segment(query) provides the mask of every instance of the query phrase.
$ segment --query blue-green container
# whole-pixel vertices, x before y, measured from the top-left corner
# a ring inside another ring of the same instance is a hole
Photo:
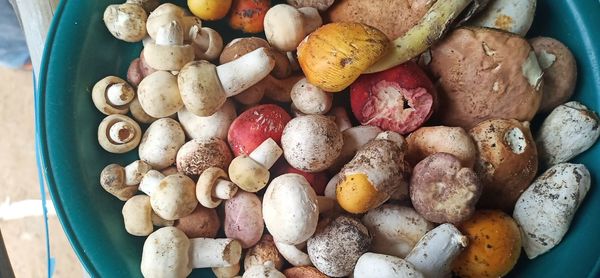
[[[111,163],[128,163],[136,159],[136,151],[123,155],[113,155],[102,150],[97,143],[96,134],[97,127],[104,116],[95,109],[91,99],[91,88],[96,81],[108,75],[125,76],[128,65],[139,53],[142,44],[130,44],[114,39],[106,29],[102,21],[102,14],[107,5],[125,1],[121,0],[62,0],[49,32],[36,95],[36,124],[41,162],[40,168],[44,175],[62,225],[76,253],[87,271],[94,277],[141,277],[139,268],[144,237],[133,237],[124,230],[121,213],[122,202],[103,191],[99,184],[99,173],[104,166]],[[596,111],[600,111],[600,3],[595,0],[539,0],[534,26],[528,36],[544,35],[556,38],[565,43],[574,53],[578,63],[579,71],[576,98]],[[596,182],[596,174],[600,172],[600,146],[596,146],[575,160],[588,165],[593,177],[593,185],[562,243],[548,253],[530,262],[523,255],[517,267],[510,275],[517,277],[600,277],[600,195]],[[225,23],[211,25],[219,30],[227,40],[242,34],[226,29]],[[193,272],[192,277],[213,277],[211,270],[199,270]]]

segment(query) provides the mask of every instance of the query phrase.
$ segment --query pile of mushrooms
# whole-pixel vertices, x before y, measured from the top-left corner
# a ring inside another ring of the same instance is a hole
[[[447,277],[453,274],[466,277],[503,276],[513,269],[522,248],[530,259],[549,251],[561,241],[592,183],[586,166],[569,162],[593,146],[600,135],[600,118],[583,104],[572,100],[577,76],[575,59],[566,46],[550,37],[524,38],[532,22],[536,1],[499,0],[495,1],[449,0],[408,4],[393,0],[391,5],[354,0],[296,0],[272,6],[268,0],[187,1],[192,14],[177,5],[150,0],[131,0],[107,7],[103,18],[108,31],[116,38],[127,42],[143,42],[143,51],[130,65],[126,79],[110,75],[99,80],[91,90],[93,104],[105,118],[98,121],[98,142],[101,148],[115,155],[136,151],[139,158],[124,165],[109,163],[99,172],[100,187],[123,203],[121,212],[125,231],[133,236],[146,237],[141,255],[141,271],[144,277],[187,277],[194,268],[210,268],[218,278],[247,277]],[[251,35],[233,39],[205,26],[206,21],[223,19],[229,13],[229,25]],[[529,122],[543,116],[541,128],[533,129]],[[264,39],[251,34],[264,31]]]

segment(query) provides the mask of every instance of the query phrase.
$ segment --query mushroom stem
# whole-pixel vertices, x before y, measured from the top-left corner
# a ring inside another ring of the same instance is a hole
[[[265,48],[262,47],[248,53],[233,61],[217,66],[216,71],[227,98],[239,94],[264,78],[272,71],[275,65],[274,58],[268,54]]]
[[[125,183],[127,186],[131,186],[138,185],[141,181],[144,175],[150,170],[151,170],[151,166],[145,162],[140,160],[136,160],[124,168],[125,174]]]
[[[139,190],[143,192],[149,196],[152,196],[155,191],[160,183],[161,180],[165,178],[165,174],[164,176],[161,172],[154,170],[149,170],[143,177],[140,183],[138,190]]]
[[[135,129],[131,124],[124,121],[120,121],[114,123],[109,129],[109,136],[110,140],[117,144],[124,144],[130,142],[134,138],[136,133]]]
[[[346,111],[343,107],[336,107],[332,109],[331,113],[335,118],[335,122],[341,132],[352,127],[352,124]]]
[[[283,151],[278,145],[272,138],[268,138],[268,139],[264,141],[254,150],[249,154],[249,157],[258,163],[264,166],[266,169],[270,169],[283,153]]]
[[[233,182],[219,178],[213,188],[212,195],[213,197],[224,200],[230,199],[237,193],[238,189],[238,188]]]
[[[240,242],[234,239],[193,238],[195,239],[190,239],[189,258],[189,264],[191,268],[224,267],[234,265],[240,261],[242,248]]]
[[[132,87],[125,83],[116,83],[109,86],[106,91],[106,97],[109,104],[116,106],[123,106],[128,104],[135,98],[135,93]]]
[[[336,201],[333,199],[328,197],[322,196],[317,196],[317,204],[319,209],[319,213],[323,213],[331,210],[335,207]]]
[[[300,250],[306,245],[303,243],[298,245],[294,245],[286,244],[281,242],[275,241],[276,248],[280,253],[288,262],[294,266],[312,266],[312,263],[307,253]]]
[[[183,31],[180,25],[175,21],[171,21],[168,25],[162,26],[158,28],[155,41],[156,45],[183,45],[184,40]]]

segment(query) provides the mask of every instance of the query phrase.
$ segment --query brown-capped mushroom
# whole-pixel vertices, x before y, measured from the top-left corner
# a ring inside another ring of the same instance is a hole
[[[265,35],[270,44],[281,51],[294,51],[304,38],[323,24],[322,20],[317,9],[310,7],[296,8],[286,4],[278,4],[269,9],[265,15],[264,22]]]
[[[124,223],[125,228],[128,233],[135,236],[148,236],[154,229],[152,219],[152,208],[150,202],[150,197],[145,195],[136,195],[126,201],[122,209],[122,212]]]
[[[197,116],[189,111],[184,106],[177,114],[180,122],[188,137],[195,139],[200,139],[217,138],[225,140],[230,126],[236,117],[237,115],[233,102],[228,99],[221,108],[211,116],[203,117]]]
[[[270,176],[269,170],[279,158],[282,155],[283,151],[272,138],[268,138],[248,155],[243,154],[235,158],[231,163],[228,170],[231,181],[232,181],[242,189],[249,192],[257,192],[266,186]]]
[[[229,181],[226,172],[217,167],[209,167],[201,173],[196,186],[196,196],[201,205],[208,208],[214,208],[221,204],[222,200],[226,200],[231,198],[238,192],[238,187],[233,182]]]
[[[104,22],[107,28],[115,38],[128,42],[139,42],[147,35],[146,30],[147,14],[141,5],[130,3],[123,3],[125,4],[113,5],[109,5],[105,10],[103,17]]]
[[[138,191],[138,186],[134,185],[130,186],[126,185],[126,175],[125,168],[117,164],[110,164],[103,169],[100,174],[100,183],[104,190],[116,197],[122,201],[125,201],[132,197]]]
[[[157,118],[163,118],[174,114],[183,107],[183,103],[177,83],[177,77],[166,71],[158,71],[143,79],[138,88],[138,99],[143,110],[152,117]]]
[[[190,38],[192,46],[194,49],[196,59],[201,60],[207,60],[212,61],[218,59],[223,49],[223,42],[222,38],[218,32],[213,29],[207,27],[203,27],[196,25],[191,27],[190,32]]]
[[[323,114],[327,113],[331,109],[333,100],[333,94],[325,92],[319,88],[311,84],[304,77],[294,85],[291,91],[291,96],[292,102],[296,108],[300,111],[305,114]]]
[[[107,151],[113,153],[124,153],[132,150],[140,144],[141,136],[141,129],[138,123],[125,115],[117,114],[106,116],[99,125],[97,136],[100,146]]]
[[[325,11],[336,1],[334,0],[287,0],[287,3],[297,8],[308,7],[316,8],[317,10],[321,11]]]
[[[277,102],[288,103],[292,101],[291,96],[291,91],[293,87],[299,80],[303,78],[303,75],[293,75],[279,80],[272,75],[267,75],[265,78],[253,86],[241,93],[235,96],[235,100],[245,105],[253,105],[257,104],[265,97],[266,97]]]
[[[126,114],[129,110],[129,105],[135,97],[135,90],[127,82],[120,78],[113,76],[109,76],[102,79],[95,84],[92,90],[92,99],[97,109],[105,115],[118,114]]]
[[[194,48],[188,44],[184,44],[184,36],[182,26],[177,21],[173,21],[168,24],[158,28],[154,42],[147,43],[144,48],[145,58],[149,66],[157,70],[172,71],[178,71],[186,64],[194,59]]]
[[[254,265],[262,265],[268,261],[273,262],[274,267],[278,270],[282,270],[285,261],[279,252],[277,248],[271,235],[266,234],[262,236],[259,242],[248,250],[245,256],[244,263],[244,269],[247,270]]]
[[[416,130],[406,138],[408,148],[407,159],[412,165],[416,165],[420,161],[430,155],[440,152],[448,153],[453,155],[460,160],[464,167],[473,167],[477,153],[477,149],[473,140],[467,132],[462,127],[432,126],[430,127],[422,127]]]
[[[275,61],[275,65],[271,73],[275,78],[280,79],[288,77],[291,73],[291,66],[289,61],[285,54],[275,49],[264,39],[256,37],[246,37],[242,38],[238,38],[233,40],[225,46],[219,58],[219,63],[224,64],[237,59],[250,52],[262,47],[272,56]]]
[[[161,170],[175,164],[177,153],[180,148],[185,142],[185,135],[179,123],[171,118],[162,118],[152,123],[145,132],[139,147],[139,155],[140,159],[151,165],[153,169]]]
[[[190,238],[214,238],[216,237],[221,226],[221,222],[219,218],[215,209],[207,208],[200,205],[194,209],[192,213],[179,219],[175,221],[174,226],[182,231]]]
[[[211,138],[207,139],[194,139],[184,144],[177,153],[176,161],[178,171],[191,177],[197,177],[210,167],[216,167],[222,169],[227,169],[231,161],[232,157],[230,149],[225,141],[217,138]]]
[[[192,213],[198,204],[195,195],[195,185],[193,180],[182,174],[174,174],[166,177],[157,171],[151,169],[144,177],[140,185],[139,190],[147,194],[150,198],[151,205],[153,210],[157,215],[166,220],[176,220],[186,216]]]

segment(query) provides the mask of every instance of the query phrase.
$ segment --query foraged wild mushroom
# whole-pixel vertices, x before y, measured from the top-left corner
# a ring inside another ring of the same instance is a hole
[[[117,164],[110,164],[103,169],[100,174],[100,184],[104,190],[116,197],[122,201],[125,201],[131,198],[138,191],[138,186],[134,185],[126,185],[126,175],[125,168]]]
[[[174,226],[184,232],[188,238],[214,238],[216,237],[221,226],[221,222],[215,209],[208,208],[198,205],[192,213],[175,221]]]
[[[311,84],[304,78],[295,84],[291,91],[291,96],[292,102],[296,108],[300,111],[305,114],[326,114],[331,109],[333,100],[333,94],[325,92],[319,88]]]
[[[152,123],[145,132],[139,147],[139,155],[140,159],[151,165],[153,169],[161,170],[174,164],[178,150],[185,142],[185,135],[181,127],[178,122],[170,118],[162,118]]]
[[[216,277],[217,278],[234,278],[241,277],[237,275],[240,271],[240,263],[237,263],[230,266],[222,267],[214,267],[211,269]]]
[[[381,254],[371,253],[370,252],[362,255],[357,262],[353,273],[356,278],[370,277],[387,278],[403,277],[420,278],[426,277],[418,271],[412,264],[398,257]]]
[[[242,189],[249,192],[257,192],[266,186],[270,176],[269,170],[282,154],[283,151],[272,138],[268,138],[248,155],[243,154],[237,157],[232,160],[228,170],[231,181],[232,181]]]
[[[422,127],[411,133],[406,139],[408,147],[407,160],[413,165],[415,165],[426,157],[434,154],[440,152],[448,153],[453,155],[462,162],[460,163],[465,167],[473,167],[477,154],[477,149],[473,140],[467,132],[463,128],[459,127],[434,126],[430,127]]]
[[[198,25],[194,25],[190,30],[190,34],[191,44],[194,50],[195,58],[199,60],[207,60],[212,61],[217,59],[221,53],[223,46],[223,40],[221,36],[218,32],[213,29],[206,27],[201,27]]]
[[[496,0],[491,2],[488,6],[471,20],[470,20],[468,24],[474,26],[479,26],[499,29],[520,35],[521,36],[525,36],[532,25],[535,13],[537,0]]]
[[[304,177],[297,174],[284,174],[272,180],[267,189],[263,198],[263,216],[267,229],[273,237],[275,241],[287,244],[298,244],[304,242],[313,235],[317,226],[319,212],[316,194]]]
[[[184,107],[177,112],[178,118],[187,136],[193,139],[201,139],[218,138],[223,140],[227,140],[227,135],[230,126],[236,117],[237,116],[234,104],[228,99],[223,106],[216,112],[212,115],[207,117],[200,117],[193,114]]]
[[[147,43],[144,47],[144,53],[146,61],[149,66],[157,70],[172,71],[178,71],[187,63],[194,60],[194,48],[188,44],[184,44],[184,35],[182,27],[177,21],[173,21],[168,24],[158,28],[154,42]]]
[[[150,198],[151,205],[153,210],[157,215],[166,220],[176,220],[192,213],[198,204],[195,195],[195,184],[190,178],[182,174],[173,174],[166,177],[157,171],[151,169],[144,177],[140,185],[139,190],[147,194]]]
[[[150,234],[154,229],[152,221],[152,208],[150,204],[150,197],[145,195],[136,195],[126,201],[122,209],[122,212],[124,223],[125,228],[128,233],[135,236],[146,236]]]
[[[221,267],[230,266],[239,262],[242,249],[238,241],[232,239],[188,238],[183,232],[173,227],[165,227],[160,229],[149,235],[144,244],[142,254],[141,267],[141,271],[144,277],[150,278],[154,277],[159,278],[171,277],[175,278],[188,276],[194,268]]]
[[[271,175],[274,177],[277,177],[281,175],[289,173],[293,173],[301,175],[308,181],[311,186],[315,191],[317,195],[323,195],[326,185],[329,180],[329,176],[326,171],[310,173],[299,170],[293,167],[283,159],[281,159],[276,162],[271,171]]]
[[[177,153],[176,161],[178,171],[194,178],[199,176],[205,170],[211,167],[215,167],[223,169],[227,169],[232,159],[230,150],[226,143],[222,140],[217,138],[211,138],[207,139],[194,139],[184,144]]]
[[[150,67],[147,63],[144,56],[144,52],[142,51],[139,58],[133,60],[130,65],[127,72],[127,81],[133,86],[137,87],[142,80],[149,75],[157,71]]]
[[[219,63],[224,64],[237,59],[250,52],[262,47],[275,59],[275,65],[271,73],[272,76],[278,79],[282,79],[288,77],[291,73],[291,66],[286,54],[276,50],[264,39],[257,37],[241,37],[233,40],[225,46],[219,57]]]
[[[277,102],[283,103],[287,103],[291,102],[291,90],[298,80],[302,79],[304,75],[298,74],[300,75],[294,75],[281,79],[277,79],[272,75],[268,75],[262,80],[242,93],[235,96],[235,99],[239,102],[246,105],[253,105],[257,104],[265,97]]]
[[[148,34],[152,39],[156,39],[157,34],[160,27],[167,25],[174,21],[175,21],[180,25],[178,26],[183,26],[183,18],[185,15],[185,11],[180,7],[171,3],[164,3],[159,6],[150,13],[147,20],[146,27]]]
[[[128,42],[140,42],[146,35],[146,28],[147,14],[141,5],[129,3],[123,3],[125,4],[110,5],[105,9],[103,17],[104,22],[107,28],[115,38]]]
[[[258,243],[249,249],[245,256],[244,263],[244,267],[245,271],[254,265],[262,265],[268,261],[273,262],[273,266],[278,270],[282,270],[285,261],[279,252],[277,248],[271,235],[264,234]]]
[[[105,115],[118,114],[126,114],[129,110],[129,105],[135,97],[136,92],[127,82],[120,78],[113,76],[109,76],[102,79],[95,84],[92,90],[92,99],[97,109]]]
[[[196,196],[201,205],[208,208],[214,208],[221,204],[222,200],[230,199],[238,192],[238,187],[233,182],[229,181],[226,172],[217,167],[209,167],[201,173],[196,186]]]
[[[142,137],[141,134],[141,129],[138,123],[125,115],[117,114],[113,114],[104,118],[99,125],[97,135],[98,141],[101,147],[105,150],[112,153],[123,153],[131,151],[139,145]]]
[[[229,199],[224,202],[224,229],[225,235],[229,238],[233,238],[239,241],[243,248],[248,248],[254,246],[260,239],[264,230],[264,226],[261,201],[256,194],[243,191],[239,191],[235,196]]]
[[[183,107],[183,102],[177,84],[177,77],[166,71],[158,71],[143,79],[138,88],[138,99],[143,110],[150,116],[156,118],[164,118],[176,113],[180,109]]]
[[[273,68],[275,63],[272,57],[268,55],[264,48],[260,48],[245,55],[234,61],[217,66],[205,61],[197,61],[191,62],[184,66],[179,73],[178,78],[178,83],[183,101],[187,109],[194,114],[200,116],[209,116],[216,112],[225,102],[227,98],[238,94],[263,79]]]
[[[308,115],[292,119],[286,126],[283,132],[281,142],[285,157],[288,163],[297,169],[308,172],[317,172],[322,171],[328,168],[333,164],[340,153],[343,145],[342,138],[342,134],[335,123],[327,117],[322,115]]]
[[[335,173],[337,172],[354,157],[358,150],[382,132],[380,128],[373,126],[364,126],[359,126],[351,127],[342,131],[343,142],[343,146],[340,154],[334,163],[329,169],[329,173]]]
[[[321,26],[323,22],[317,9],[310,7],[296,8],[292,6],[284,4],[278,4],[269,9],[265,15],[264,22],[264,29],[266,37],[271,45],[281,51],[294,51],[303,39],[309,34]]]

